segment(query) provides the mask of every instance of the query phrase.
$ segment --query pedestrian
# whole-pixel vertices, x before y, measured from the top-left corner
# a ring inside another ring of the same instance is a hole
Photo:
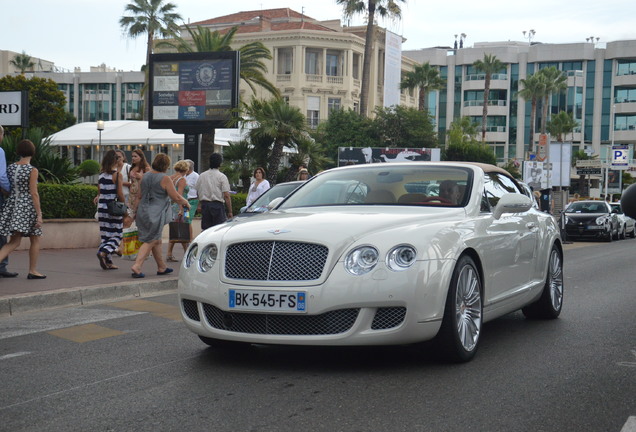
[[[124,151],[120,149],[115,149],[117,161],[117,170],[122,176],[122,188],[126,205],[130,208],[129,197],[129,189],[131,185],[130,177],[131,165],[127,163],[127,159]],[[123,218],[123,228],[129,228],[133,222],[132,218],[129,214],[125,214]],[[121,243],[118,249],[117,254],[121,257]]]
[[[0,146],[0,209],[3,206],[5,194],[9,196],[10,190],[10,183],[7,176],[7,170],[5,154],[4,150]],[[0,262],[0,277],[6,278],[10,278],[18,276],[18,272],[12,272],[7,270],[8,262],[8,256]],[[6,236],[0,234],[0,249],[6,244]],[[4,138],[4,128],[0,125],[0,145]]]
[[[103,157],[101,164],[101,170],[98,181],[98,194],[93,201],[98,204],[98,218],[101,241],[97,254],[100,265],[104,270],[110,270],[119,268],[112,263],[111,255],[117,251],[122,240],[123,220],[123,216],[111,215],[108,211],[108,203],[114,201],[125,202],[122,180],[123,176],[117,169],[117,154],[115,150],[108,150]]]
[[[308,180],[310,176],[308,170],[305,168],[301,168],[298,173],[297,178],[298,181],[303,181]]]
[[[181,160],[176,163],[173,168],[175,172],[170,178],[174,185],[179,195],[187,200],[189,189],[187,182],[186,175],[190,168],[190,164],[184,160]],[[184,216],[184,207],[178,203],[173,201],[171,205],[172,211],[172,221],[182,221],[189,224],[189,211],[187,219]],[[166,260],[169,262],[179,262],[173,255],[174,243],[181,243],[185,253],[190,242],[174,241],[170,238]]]
[[[193,238],[192,222],[199,205],[199,202],[197,196],[196,183],[200,175],[195,171],[195,165],[193,161],[189,159],[185,159],[189,164],[189,170],[186,176],[186,180],[189,187],[188,197],[187,198],[190,204],[190,210],[188,214],[188,221],[190,232],[190,238]]]
[[[14,250],[20,245],[22,237],[29,237],[30,241],[29,256],[29,266],[28,279],[43,279],[47,277],[37,271],[37,263],[39,255],[39,247],[43,221],[37,185],[38,175],[38,170],[30,164],[32,158],[35,154],[35,145],[29,140],[24,140],[19,142],[15,150],[20,157],[19,161],[10,165],[6,171],[11,184],[11,192],[8,199],[4,205],[0,219],[0,236],[11,235],[10,241],[0,248],[0,261],[5,259]]]
[[[159,152],[155,157],[151,165],[151,170],[143,176],[141,187],[141,196],[136,215],[136,221],[139,232],[139,239],[142,243],[135,262],[131,268],[133,278],[142,278],[146,276],[142,271],[143,264],[151,252],[157,266],[157,275],[163,275],[174,272],[172,268],[167,267],[162,257],[162,234],[164,226],[169,222],[170,200],[174,201],[178,204],[189,209],[190,205],[186,199],[178,193],[172,181],[166,172],[171,162],[169,156]]]
[[[270,183],[265,178],[266,174],[264,168],[258,166],[254,171],[253,175],[255,179],[250,186],[247,198],[246,205],[249,206],[262,194],[270,188]]]
[[[129,177],[130,183],[128,199],[128,212],[132,219],[134,220],[139,199],[141,195],[141,181],[144,174],[150,170],[150,166],[145,157],[144,152],[140,149],[134,149],[131,156],[132,164],[129,173]]]
[[[204,230],[224,222],[229,218],[233,217],[229,182],[227,178],[219,169],[223,160],[222,156],[218,153],[210,154],[209,163],[210,168],[206,172],[201,173],[195,187],[200,201],[202,218],[201,223],[201,229]]]

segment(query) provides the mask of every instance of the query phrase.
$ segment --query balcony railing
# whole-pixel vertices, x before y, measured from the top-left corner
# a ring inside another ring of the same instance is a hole
[[[483,100],[479,101],[480,100],[470,100],[468,101],[464,101],[464,107],[483,106]],[[488,106],[498,106],[503,107],[507,106],[507,101],[505,100],[492,100],[488,101]]]
[[[279,82],[290,82],[291,80],[291,74],[279,74],[276,76],[276,80]]]
[[[486,75],[484,74],[472,74],[470,75],[466,75],[465,81],[481,81],[485,80]],[[506,74],[492,74],[491,76],[491,80],[508,80],[508,75]]]
[[[327,83],[330,84],[343,84],[343,77],[341,76],[327,76]]]
[[[323,83],[323,79],[322,75],[308,74],[306,74],[306,80],[309,82]]]

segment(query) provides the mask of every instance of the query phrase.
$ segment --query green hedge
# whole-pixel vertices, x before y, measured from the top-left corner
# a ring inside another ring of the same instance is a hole
[[[42,213],[44,219],[55,219],[72,218],[93,219],[96,209],[93,200],[98,192],[97,186],[80,184],[68,185],[42,183],[38,183],[38,190],[40,197]],[[241,207],[245,206],[247,195],[243,193],[231,194],[233,214],[238,214]]]
[[[43,216],[44,219],[73,218],[78,218],[93,219],[96,209],[93,199],[97,194],[98,190],[96,186],[79,184],[70,185],[43,183],[39,183],[38,188]]]

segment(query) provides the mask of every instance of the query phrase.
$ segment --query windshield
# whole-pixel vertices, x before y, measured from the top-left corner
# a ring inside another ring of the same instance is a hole
[[[608,210],[604,202],[600,201],[596,202],[575,202],[570,204],[566,211],[570,213],[608,213]]]
[[[254,201],[244,212],[250,213],[254,212],[259,213],[265,212],[269,210],[267,207],[271,201],[277,198],[286,196],[303,183],[304,182],[291,182],[287,183],[281,183],[274,186],[265,192]]]
[[[349,167],[327,171],[315,177],[282,204],[279,208],[338,205],[416,205],[458,207],[466,205],[470,192],[472,181],[472,170],[468,168],[435,165],[399,166],[388,167],[385,163],[375,166],[363,166]]]

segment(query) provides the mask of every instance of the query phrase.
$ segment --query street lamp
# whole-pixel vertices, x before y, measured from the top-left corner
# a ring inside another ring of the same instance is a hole
[[[98,120],[96,123],[97,130],[99,131],[99,139],[98,144],[97,153],[98,155],[101,148],[101,138],[102,132],[104,129],[104,121],[102,120]]]
[[[591,36],[586,38],[586,41],[593,44],[595,39],[597,44],[600,39],[600,37]]]
[[[527,38],[530,44],[536,33],[537,32],[533,29],[531,29],[527,31],[526,30],[522,31],[524,38]],[[527,33],[527,37],[526,35]]]

